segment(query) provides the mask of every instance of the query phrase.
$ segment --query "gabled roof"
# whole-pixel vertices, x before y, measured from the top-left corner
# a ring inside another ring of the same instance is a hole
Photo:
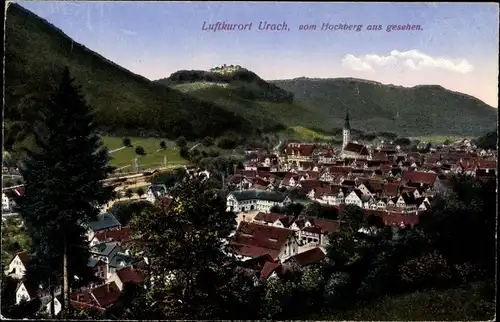
[[[436,181],[437,175],[437,174],[432,172],[410,171],[404,171],[402,176],[402,180],[405,182],[409,182],[409,181],[418,183],[422,183],[426,184],[431,185]]]
[[[118,243],[114,242],[104,242],[95,245],[91,247],[90,251],[93,253],[104,256],[109,256],[113,250],[117,247],[118,247]]]
[[[93,221],[89,223],[90,228],[95,232],[96,232],[107,229],[119,227],[121,226],[120,222],[116,219],[114,215],[110,213],[105,213],[103,214],[99,214],[96,221]]]
[[[136,270],[130,267],[126,267],[117,271],[117,274],[123,284],[128,283],[140,284],[144,282],[144,277]]]
[[[295,255],[286,260],[285,263],[293,261],[299,265],[301,267],[305,267],[312,264],[319,262],[325,259],[326,256],[324,252],[321,248],[317,247],[312,249],[311,249],[301,253]]]
[[[92,294],[96,300],[100,307],[104,308],[108,307],[117,301],[119,297],[121,292],[115,282],[113,282],[100,286],[91,290]]]
[[[266,223],[274,223],[274,222],[282,217],[287,216],[282,214],[276,213],[269,213],[259,212],[253,219],[253,220],[258,221],[262,221]]]
[[[249,190],[239,191],[231,192],[230,195],[233,195],[235,199],[239,201],[254,200],[264,200],[278,202],[282,202],[286,199],[287,195],[282,193],[271,191]]]
[[[24,266],[26,267],[29,261],[29,254],[25,251],[17,253],[14,255],[9,263],[9,264],[17,257],[19,257],[19,259]]]
[[[348,143],[344,148],[344,151],[356,153],[362,155],[369,155],[369,153],[367,149],[364,145],[354,143],[350,142],[352,143]]]
[[[95,238],[101,242],[113,242],[124,243],[129,242],[132,238],[132,232],[130,227],[123,227],[122,229],[116,230],[104,231],[96,233],[94,237]]]

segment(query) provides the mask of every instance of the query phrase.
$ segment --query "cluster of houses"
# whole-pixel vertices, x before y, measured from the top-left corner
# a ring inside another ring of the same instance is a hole
[[[252,277],[258,283],[266,279],[284,275],[295,269],[304,269],[325,259],[325,248],[328,244],[328,237],[339,229],[339,222],[333,219],[315,218],[299,214],[293,216],[279,213],[275,210],[297,202],[316,202],[324,206],[333,207],[340,213],[347,205],[356,205],[364,210],[365,214],[380,217],[384,224],[399,227],[418,224],[419,215],[429,210],[436,195],[447,195],[451,175],[455,173],[467,173],[482,181],[496,178],[497,160],[496,151],[478,150],[468,142],[458,142],[453,146],[447,146],[423,152],[405,152],[398,146],[386,143],[373,147],[351,142],[349,120],[347,115],[343,133],[344,141],[340,152],[327,144],[299,142],[288,142],[281,151],[274,153],[263,151],[251,151],[243,169],[237,170],[228,182],[231,192],[227,194],[227,210],[236,213],[238,225],[228,242],[229,249],[242,261],[238,269]],[[147,263],[147,258],[141,258],[131,253],[130,244],[133,234],[130,227],[123,227],[111,213],[101,213],[97,221],[88,224],[88,239],[91,246],[91,257],[87,266],[102,280],[84,288],[72,291],[70,298],[74,307],[87,308],[102,312],[116,303],[126,283],[145,284],[143,269]],[[16,292],[16,303],[40,299],[42,311],[50,312],[52,297],[42,288],[27,284],[23,277],[30,257],[25,253],[15,254],[3,273],[20,280]],[[146,200],[160,207],[167,206],[172,202],[165,185],[151,185],[144,196]],[[2,209],[8,209],[15,198],[3,193]],[[53,301],[57,314],[61,308],[59,289]],[[23,194],[14,189],[10,194]],[[202,173],[208,178],[209,173]]]
[[[144,266],[144,259],[133,256],[130,252],[129,244],[132,239],[132,233],[130,227],[123,227],[111,213],[104,213],[99,215],[97,220],[88,225],[88,237],[91,247],[91,256],[87,266],[101,281],[93,283],[87,287],[75,290],[70,294],[71,306],[78,308],[85,308],[102,312],[116,303],[126,283],[134,283],[138,285],[144,285],[144,275],[141,270]],[[61,311],[61,287],[55,291],[55,299],[51,296],[47,290],[39,286],[29,284],[25,279],[26,268],[29,261],[29,256],[25,251],[15,255],[10,262],[4,269],[4,274],[18,280],[18,285],[15,292],[15,303],[19,304],[24,301],[40,301],[40,312],[51,313],[52,300],[56,315]]]

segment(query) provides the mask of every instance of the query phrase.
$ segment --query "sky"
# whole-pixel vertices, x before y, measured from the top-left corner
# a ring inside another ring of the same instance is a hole
[[[302,77],[319,78],[354,77],[403,86],[434,84],[477,97],[492,106],[498,107],[498,46],[499,40],[498,3],[372,3],[264,2],[178,2],[58,1],[17,2],[59,28],[74,40],[131,71],[153,80],[166,77],[179,70],[208,69],[225,64],[241,65],[267,80]],[[251,25],[251,30],[204,30],[203,27],[218,23]],[[332,29],[339,25],[361,25],[360,30],[321,30],[323,24],[329,24]],[[265,22],[270,26],[274,24],[287,24],[284,30],[258,30]],[[388,26],[414,26],[412,30],[387,30]],[[316,26],[316,30],[303,30],[307,27]]]

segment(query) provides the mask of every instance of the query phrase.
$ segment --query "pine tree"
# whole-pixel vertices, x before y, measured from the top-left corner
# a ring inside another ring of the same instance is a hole
[[[95,278],[87,267],[88,260],[90,256],[85,224],[97,218],[100,206],[107,203],[111,196],[112,188],[104,187],[102,182],[113,169],[107,165],[109,160],[107,149],[103,148],[94,119],[94,115],[66,67],[60,84],[46,104],[40,107],[42,125],[41,130],[35,135],[36,149],[26,150],[26,159],[23,166],[20,170],[25,182],[25,193],[18,203],[18,210],[24,220],[33,243],[30,262],[27,268],[27,279],[49,290],[54,296],[55,288],[63,284],[63,307],[68,309],[70,287],[78,287],[78,282],[82,285]]]

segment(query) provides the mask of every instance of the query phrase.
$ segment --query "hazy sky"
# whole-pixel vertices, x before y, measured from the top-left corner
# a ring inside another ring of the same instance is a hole
[[[446,88],[476,96],[496,108],[498,103],[498,57],[499,29],[497,4],[371,3],[286,3],[134,2],[63,2],[39,1],[19,3],[56,26],[75,40],[131,71],[151,79],[163,78],[180,69],[207,69],[224,64],[238,64],[255,72],[264,79],[285,79],[299,77],[315,77],[319,78],[352,77],[368,79],[390,84],[409,86],[421,84],[439,84]],[[252,24],[252,30],[240,31],[202,31],[203,23],[212,24],[218,22]],[[322,23],[363,25],[363,30],[320,30]],[[261,21],[270,23],[286,23],[290,31],[259,31],[258,26]],[[407,25],[421,25],[421,30],[387,32],[387,25]],[[299,25],[318,25],[315,31],[299,30]],[[366,30],[368,25],[382,25],[382,30]]]

